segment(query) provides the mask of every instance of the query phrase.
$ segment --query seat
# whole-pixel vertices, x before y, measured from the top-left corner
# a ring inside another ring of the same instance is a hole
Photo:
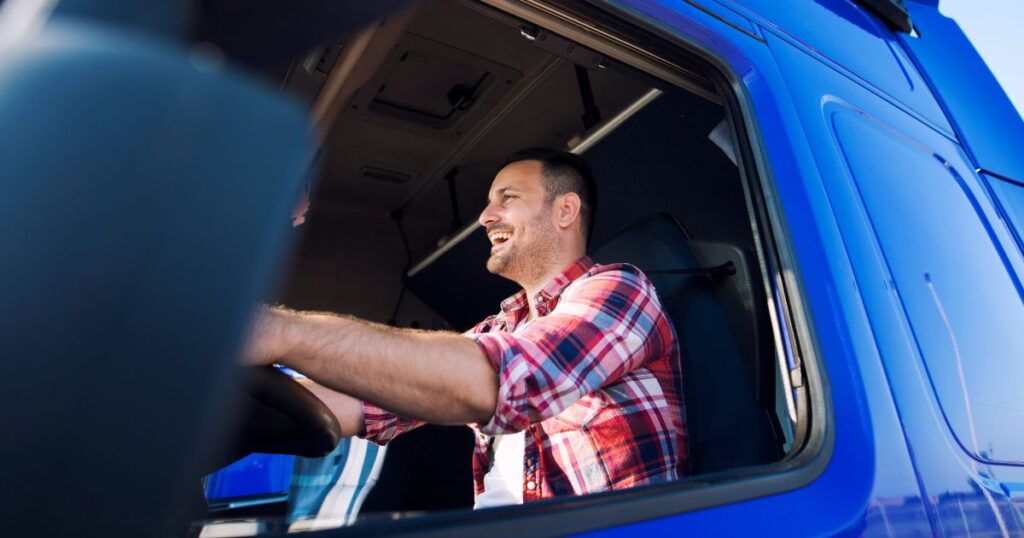
[[[739,254],[742,249],[718,249],[719,252],[733,252],[729,259],[738,269],[733,276],[713,277],[699,271],[683,272],[702,268],[684,228],[669,214],[657,214],[642,219],[622,229],[610,240],[591,254],[597,263],[632,263],[648,274],[680,340],[685,410],[688,430],[689,474],[702,474],[777,461],[781,455],[771,416],[756,398],[749,371],[758,371],[748,366],[737,337],[715,290],[714,278],[736,279],[750,276],[749,265]]]

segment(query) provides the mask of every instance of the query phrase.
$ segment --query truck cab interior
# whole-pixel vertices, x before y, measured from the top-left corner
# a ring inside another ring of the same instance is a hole
[[[476,221],[493,178],[508,154],[525,147],[548,146],[584,155],[598,180],[598,205],[589,254],[599,263],[630,262],[649,274],[681,340],[689,458],[686,482],[781,461],[800,438],[801,392],[789,380],[774,307],[771,254],[755,184],[744,168],[744,143],[722,81],[704,65],[678,58],[639,62],[631,55],[584,44],[558,24],[545,25],[514,11],[465,0],[430,0],[400,11],[344,40],[325,44],[289,62],[264,68],[262,75],[308,106],[321,142],[310,173],[310,206],[275,301],[295,309],[333,311],[403,327],[464,331],[495,311],[499,302],[518,288],[483,268],[490,244]],[[385,524],[392,519],[473,507],[470,455],[474,437],[467,427],[425,426],[390,443],[377,478],[358,511],[357,526]],[[284,517],[288,500],[277,497],[273,502],[215,505],[196,526],[209,535],[217,525],[246,517]]]

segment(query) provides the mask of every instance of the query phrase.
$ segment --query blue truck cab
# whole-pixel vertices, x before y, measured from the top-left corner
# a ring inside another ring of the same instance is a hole
[[[426,2],[155,2],[143,8],[83,0],[55,3],[8,0],[0,5],[0,227],[0,274],[5,285],[0,335],[11,366],[0,385],[9,439],[0,446],[7,468],[1,513],[6,535],[156,536],[257,534],[304,530],[326,536],[372,535],[1024,535],[1024,123],[956,23],[940,14],[936,0],[438,0]],[[584,154],[598,175],[600,198],[591,252],[597,262],[629,261],[649,272],[682,343],[689,465],[680,481],[473,512],[468,469],[472,434],[464,428],[426,427],[393,442],[370,473],[355,473],[353,499],[321,525],[294,526],[288,515],[298,482],[322,487],[321,504],[344,473],[337,450],[318,481],[298,472],[302,457],[259,454],[208,475],[242,419],[234,393],[235,361],[254,305],[261,301],[349,313],[401,326],[465,331],[514,290],[482,269],[487,243],[474,219],[505,153],[538,144]],[[289,212],[310,181],[311,212],[300,239],[289,237]]]

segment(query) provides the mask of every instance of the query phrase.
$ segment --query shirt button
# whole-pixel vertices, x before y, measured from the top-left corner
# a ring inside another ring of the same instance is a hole
[[[527,489],[532,491],[536,489],[536,484],[533,480],[529,480],[526,484]]]

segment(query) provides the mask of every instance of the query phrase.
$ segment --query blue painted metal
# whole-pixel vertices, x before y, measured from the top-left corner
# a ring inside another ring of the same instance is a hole
[[[895,39],[896,34],[874,15],[862,7],[846,0],[812,0],[800,2],[798,10],[790,3],[771,0],[716,0],[723,5],[747,14],[756,22],[786,41],[815,55],[842,73],[941,129],[952,132],[943,112],[922,78]]]
[[[1024,182],[1015,181],[1008,178],[995,176],[991,174],[981,174],[994,193],[997,205],[1002,211],[1003,218],[1011,228],[1019,246],[1024,250]]]
[[[212,501],[216,501],[246,497],[269,496],[276,496],[287,493],[290,484],[295,457],[275,454],[252,454],[210,475],[206,487],[206,498]]]
[[[1009,177],[1019,179],[1024,178],[1024,152],[1019,148],[1024,147],[1024,121],[981,58],[956,23],[940,14],[936,8],[912,1],[907,4],[922,37],[900,36],[899,41],[913,57],[944,107],[950,120],[955,126],[959,138],[975,166]]]
[[[961,143],[972,135],[952,128],[929,85],[896,36],[846,2],[808,2],[800,8],[761,0],[703,1],[699,10],[690,3],[622,1],[614,3],[710,53],[740,87],[748,109],[747,126],[756,133],[763,176],[771,178],[769,196],[777,196],[812,322],[829,390],[835,448],[826,471],[802,489],[597,533],[605,536],[643,533],[765,535],[918,535],[1022,532],[1022,467],[1016,464],[1022,437],[1012,416],[1024,410],[1014,384],[1020,379],[1022,305],[1019,280],[1024,268],[1010,228],[1004,225]],[[728,8],[757,23],[765,41],[753,40],[706,12]],[[936,323],[933,289],[941,282],[947,323]],[[951,363],[951,332],[958,338],[962,374]],[[1011,217],[1019,194],[999,189]],[[962,385],[973,398],[964,404]]]

